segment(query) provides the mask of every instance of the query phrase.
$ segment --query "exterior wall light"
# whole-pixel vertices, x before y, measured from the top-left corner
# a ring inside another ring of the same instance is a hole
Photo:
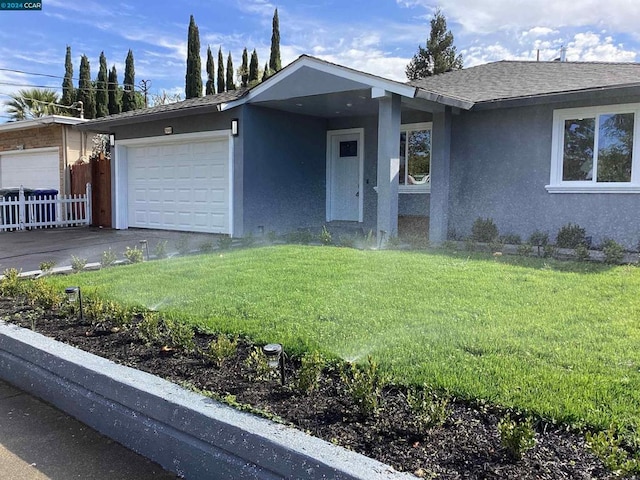
[[[231,134],[234,136],[238,136],[239,134],[239,120],[237,119],[232,119],[231,122]]]
[[[65,293],[70,304],[71,303],[78,303],[78,317],[82,322],[83,318],[83,314],[82,299],[81,290],[79,286],[72,287],[68,287],[65,289]]]
[[[146,255],[146,260],[149,261],[149,250],[148,241],[145,239],[139,241],[142,250],[145,251]]]
[[[115,146],[115,136],[114,134],[110,134],[109,137],[110,146],[113,147]]]
[[[172,126],[166,126],[168,127],[164,127],[164,134],[167,135],[173,134],[173,130]]]
[[[262,349],[267,359],[267,364],[273,371],[280,367],[281,383],[283,386],[285,383],[285,354],[283,348],[281,344],[266,344]]]

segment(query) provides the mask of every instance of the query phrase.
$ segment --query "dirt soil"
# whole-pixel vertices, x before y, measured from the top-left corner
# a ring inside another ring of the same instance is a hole
[[[115,333],[112,324],[93,325],[56,312],[37,310],[11,298],[0,298],[0,319],[20,325],[81,349],[182,385],[213,393],[247,409],[253,409],[268,417],[297,427],[314,435],[423,478],[454,479],[603,479],[615,478],[586,447],[583,435],[543,422],[536,422],[536,445],[525,453],[521,460],[512,460],[501,445],[497,424],[502,415],[496,408],[478,406],[454,399],[449,402],[447,418],[442,426],[431,428],[423,434],[419,434],[407,403],[405,389],[391,386],[384,389],[381,409],[375,416],[363,417],[346,391],[336,367],[329,366],[324,369],[317,389],[309,393],[300,393],[294,386],[300,364],[294,358],[287,363],[285,386],[281,385],[278,376],[264,380],[257,380],[245,361],[255,346],[241,338],[235,355],[226,359],[219,368],[198,353],[187,353],[158,344],[149,346],[134,335],[134,329],[121,329]],[[196,337],[197,348],[204,349],[214,336],[198,333]]]

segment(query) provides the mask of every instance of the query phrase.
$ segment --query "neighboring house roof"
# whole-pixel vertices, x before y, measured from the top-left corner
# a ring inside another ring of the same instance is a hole
[[[61,116],[57,115],[49,115],[47,116],[39,117],[34,119],[9,122],[0,125],[0,132],[24,129],[37,128],[43,126],[54,124],[71,125],[77,125],[85,122],[88,120],[74,117]]]
[[[640,86],[640,63],[570,62],[499,61],[465,69],[453,71],[409,82],[420,89],[418,96],[437,101],[439,97],[458,100],[471,107],[480,104],[535,97],[541,97],[571,93]]]
[[[180,111],[182,114],[201,113],[204,111],[217,110],[218,106],[238,99],[242,97],[248,92],[248,88],[241,88],[236,90],[189,99],[174,103],[139,109],[96,119],[90,120],[88,124],[78,128],[85,130],[98,130],[102,127],[106,127],[117,124],[123,124],[140,120],[138,117],[142,117],[146,120],[157,116],[159,117]]]

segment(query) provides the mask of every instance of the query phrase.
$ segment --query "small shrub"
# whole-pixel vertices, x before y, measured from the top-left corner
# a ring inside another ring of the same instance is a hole
[[[87,259],[85,258],[78,257],[72,254],[71,259],[71,263],[72,271],[77,273],[78,272],[82,271],[85,267],[87,263]]]
[[[548,233],[537,230],[530,235],[529,239],[529,243],[533,246],[537,247],[537,255],[542,257],[542,248],[546,246],[549,242],[549,237]]]
[[[109,247],[109,249],[103,252],[101,258],[101,268],[105,268],[109,267],[113,265],[117,259],[117,257],[115,253]]]
[[[181,321],[172,319],[165,319],[164,324],[166,328],[166,342],[170,347],[179,348],[187,352],[193,351],[195,347],[195,332],[191,325]]]
[[[610,264],[618,264],[622,262],[624,255],[625,250],[623,246],[611,239],[605,239],[602,245],[602,249],[604,254],[605,259],[605,263]]]
[[[489,248],[491,253],[502,253],[504,245],[499,241],[497,239],[489,243]]]
[[[65,299],[65,297],[61,291],[53,285],[44,281],[40,278],[29,283],[28,287],[25,291],[27,298],[32,305],[36,305],[47,310],[51,310],[60,307]]]
[[[364,416],[369,416],[374,414],[379,411],[382,391],[386,379],[378,370],[378,364],[369,356],[365,365],[361,366],[353,364],[349,364],[349,368],[343,368],[340,375],[347,392],[355,404],[360,414]]]
[[[500,237],[500,242],[504,244],[519,245],[522,243],[522,239],[521,239],[520,235],[514,234],[506,234]]]
[[[4,278],[0,280],[0,293],[4,296],[16,296],[21,294],[25,292],[26,287],[26,283],[20,277],[20,271],[14,268],[9,268],[11,269],[7,269],[3,272]]]
[[[202,352],[206,358],[220,368],[225,360],[226,359],[232,356],[236,353],[238,344],[238,337],[231,338],[226,334],[219,334],[216,339],[211,341],[206,350]]]
[[[525,452],[535,446],[535,432],[531,420],[520,421],[514,420],[507,416],[500,420],[498,424],[498,430],[500,437],[501,444],[506,450],[509,457],[514,460],[520,460]]]
[[[214,249],[214,243],[211,239],[206,241],[202,242],[199,247],[199,251],[203,253],[211,253]]]
[[[632,457],[623,444],[623,436],[619,434],[615,427],[610,427],[607,431],[595,433],[587,432],[586,437],[587,446],[603,463],[606,467],[618,475],[625,476],[635,474],[640,474],[640,455],[637,454]]]
[[[49,273],[53,268],[56,264],[56,262],[54,261],[43,261],[45,262],[41,262],[39,266],[40,270],[44,273]]]
[[[319,237],[321,244],[326,246],[331,245],[333,241],[332,238],[332,233],[327,230],[326,226],[323,226]]]
[[[233,239],[229,236],[221,236],[218,240],[218,248],[221,250],[229,250],[232,246]]]
[[[544,255],[542,255],[546,258],[556,258],[558,254],[558,250],[557,246],[556,246],[548,244],[544,247]]]
[[[579,244],[579,245],[575,247],[575,251],[576,259],[579,261],[588,261],[590,258],[589,250],[586,244]]]
[[[189,253],[190,251],[190,240],[188,235],[187,234],[183,234],[177,239],[175,243],[175,247],[179,254],[181,255],[185,255]]]
[[[154,247],[154,253],[155,257],[159,259],[163,259],[167,257],[167,242],[166,240],[162,240],[157,242]]]
[[[136,329],[137,336],[146,344],[153,344],[159,342],[161,335],[160,329],[161,321],[159,314],[156,312],[147,311],[142,313],[142,320],[137,324]]]
[[[423,434],[430,429],[436,427],[441,426],[446,420],[448,413],[448,398],[440,397],[425,387],[420,389],[414,388],[408,390],[407,395],[407,402],[414,416],[415,427],[419,434]]]
[[[252,381],[265,381],[276,378],[277,372],[269,367],[266,357],[260,347],[254,347],[244,363],[249,372],[248,373],[248,378]]]
[[[127,246],[123,255],[131,263],[139,263],[143,261],[143,251],[136,246],[132,248]]]
[[[560,248],[576,248],[578,245],[586,243],[585,229],[576,224],[570,223],[562,227],[561,227],[557,235],[556,246]]]
[[[326,362],[322,355],[319,352],[315,351],[314,352],[305,354],[301,360],[301,366],[295,384],[296,388],[301,392],[310,392],[314,390],[318,387],[320,376],[324,368]]]
[[[488,218],[484,219],[479,217],[475,221],[472,227],[472,236],[473,240],[477,242],[488,243],[492,242],[498,238],[498,229],[492,218]]]
[[[518,244],[517,250],[517,254],[521,256],[525,256],[527,257],[531,255],[533,251],[533,248],[531,244],[527,243],[519,245]]]
[[[244,236],[240,239],[241,245],[241,246],[245,248],[249,248],[252,247],[255,243],[255,238],[252,233],[248,233],[248,234]]]

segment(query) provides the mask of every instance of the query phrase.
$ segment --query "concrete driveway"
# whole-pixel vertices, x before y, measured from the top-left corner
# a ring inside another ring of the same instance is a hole
[[[167,253],[177,252],[179,243],[186,242],[191,250],[197,250],[205,243],[211,243],[215,246],[220,235],[139,229],[119,230],[104,229],[92,227],[79,227],[77,228],[62,228],[4,232],[0,232],[0,273],[9,268],[15,268],[25,273],[39,269],[41,262],[54,261],[56,267],[71,266],[72,255],[85,259],[89,262],[100,262],[103,252],[110,248],[121,260],[126,247],[141,247],[140,240],[147,240],[152,257],[157,243],[165,241]]]

